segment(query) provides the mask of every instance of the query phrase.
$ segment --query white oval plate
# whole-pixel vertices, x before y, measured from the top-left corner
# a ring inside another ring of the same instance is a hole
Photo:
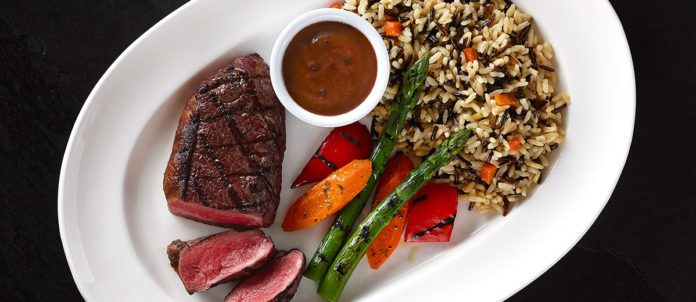
[[[255,52],[267,59],[276,36],[289,20],[310,9],[328,5],[324,0],[300,1],[265,1],[197,0],[186,4],[157,24],[131,45],[106,72],[88,98],[75,124],[64,158],[59,187],[58,208],[61,236],[69,265],[79,290],[87,301],[221,301],[232,286],[223,284],[207,292],[189,296],[168,263],[164,248],[173,239],[189,239],[223,230],[174,216],[168,213],[162,187],[162,179],[178,119],[184,104],[199,82],[235,57]],[[566,127],[567,139],[553,168],[531,198],[514,208],[508,217],[480,216],[470,213],[461,204],[451,243],[444,244],[403,244],[380,271],[371,271],[365,261],[358,266],[343,295],[344,300],[401,301],[424,301],[442,296],[455,297],[460,301],[493,301],[507,298],[536,278],[563,256],[589,228],[609,198],[621,172],[631,142],[635,108],[635,83],[630,52],[620,23],[607,0],[518,0],[518,5],[532,15],[547,38],[555,46],[562,87],[572,98]],[[328,223],[304,231],[284,234],[278,226],[288,206],[304,189],[290,190],[288,185],[329,130],[303,124],[288,114],[287,129],[288,137],[283,172],[284,185],[276,225],[266,230],[280,248],[300,248],[310,257]],[[304,279],[296,296],[296,301],[319,301],[314,282]]]

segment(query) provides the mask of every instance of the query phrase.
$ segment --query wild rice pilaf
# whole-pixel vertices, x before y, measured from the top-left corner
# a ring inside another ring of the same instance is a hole
[[[522,200],[534,185],[541,181],[543,171],[549,164],[549,154],[563,142],[562,112],[569,102],[568,96],[555,91],[556,77],[552,61],[553,49],[535,30],[531,16],[524,13],[508,0],[453,1],[385,0],[346,0],[343,8],[356,13],[373,24],[383,35],[392,63],[390,84],[380,105],[373,110],[374,130],[381,132],[390,105],[398,90],[400,75],[421,53],[430,52],[429,76],[418,104],[410,114],[396,148],[414,158],[421,158],[429,154],[449,134],[465,128],[474,130],[474,134],[456,160],[440,169],[438,178],[447,178],[460,189],[460,200],[470,201],[470,207],[482,212],[493,209],[504,215],[509,211],[511,203]],[[385,36],[383,25],[385,20],[398,20],[404,28],[397,38]],[[498,168],[490,185],[481,177],[480,168],[488,162]],[[477,58],[468,62],[463,53],[468,48],[476,53]],[[511,104],[495,100],[509,95],[515,102]],[[517,151],[510,150],[510,140],[520,144]]]

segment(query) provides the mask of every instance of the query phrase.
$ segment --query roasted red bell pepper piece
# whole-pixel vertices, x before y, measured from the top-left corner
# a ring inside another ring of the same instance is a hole
[[[369,264],[372,269],[377,269],[382,265],[398,246],[403,232],[410,203],[408,201],[397,213],[391,221],[389,225],[384,228],[369,248],[367,253],[367,257]],[[412,161],[406,156],[401,154],[393,156],[387,163],[384,172],[379,181],[373,205],[375,207],[394,190],[411,171],[414,167]]]
[[[364,159],[368,158],[372,150],[372,140],[368,128],[356,121],[355,123],[333,129],[325,139],[290,187],[295,188],[307,184],[319,181],[323,179],[336,170],[356,159]]]
[[[447,184],[435,183],[427,183],[412,199],[406,226],[405,237],[405,242],[449,242],[457,212],[457,189]]]

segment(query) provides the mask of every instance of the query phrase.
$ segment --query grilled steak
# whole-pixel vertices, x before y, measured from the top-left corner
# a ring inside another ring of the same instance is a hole
[[[225,298],[225,302],[245,302],[252,301],[257,302],[274,301],[290,301],[295,293],[301,280],[305,265],[305,256],[300,250],[292,250],[288,252],[282,251],[277,252],[275,258],[248,278],[241,281]]]
[[[232,230],[189,241],[174,240],[167,248],[167,252],[171,265],[179,275],[186,289],[189,294],[206,290],[218,284],[228,282],[234,279],[246,276],[266,263],[272,256],[274,252],[274,245],[271,239],[260,230],[238,231]]]
[[[285,111],[272,89],[268,67],[259,55],[253,54],[233,60],[232,64],[221,69],[200,85],[197,91],[187,102],[179,122],[171,154],[164,176],[164,190],[171,213],[206,223],[221,226],[247,228],[271,226],[275,217],[281,188],[281,169],[285,148]]]

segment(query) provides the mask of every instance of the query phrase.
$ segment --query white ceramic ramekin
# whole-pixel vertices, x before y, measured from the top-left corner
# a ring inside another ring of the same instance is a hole
[[[379,102],[388,84],[390,63],[387,51],[381,36],[373,26],[365,20],[353,13],[341,9],[327,8],[322,8],[310,11],[298,17],[288,24],[278,37],[274,45],[270,59],[271,82],[276,94],[286,109],[296,117],[310,124],[323,127],[337,127],[352,123],[366,116]],[[327,21],[342,22],[357,29],[367,38],[375,52],[377,64],[377,73],[374,85],[370,93],[362,103],[350,111],[339,115],[331,116],[318,115],[307,110],[298,105],[288,92],[283,77],[282,66],[284,55],[289,43],[299,31],[312,24]]]

